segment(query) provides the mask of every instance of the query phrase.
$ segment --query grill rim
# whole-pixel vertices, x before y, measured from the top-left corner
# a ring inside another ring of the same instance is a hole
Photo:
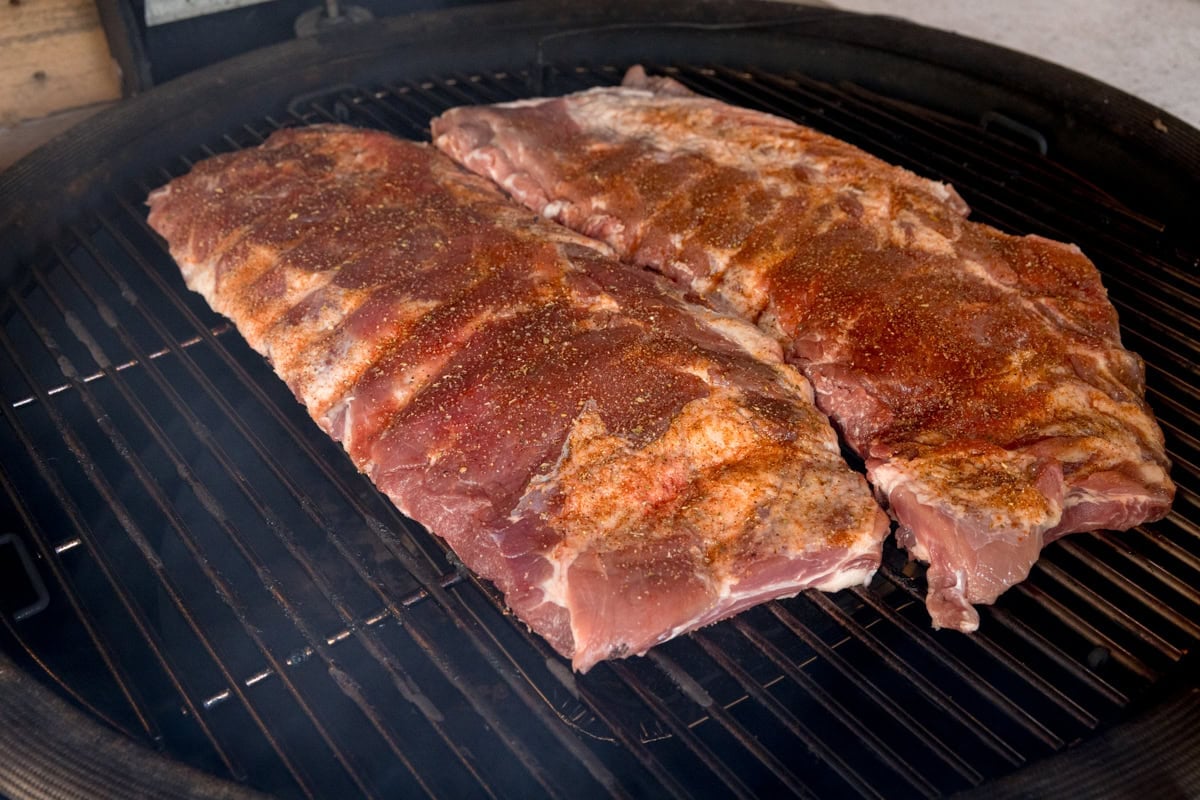
[[[128,153],[139,152],[139,160],[154,162],[154,156],[144,156],[144,142],[161,128],[192,131],[189,141],[200,142],[229,128],[228,119],[243,120],[248,103],[260,117],[264,108],[297,99],[295,78],[291,73],[300,62],[314,68],[328,66],[327,53],[358,37],[351,33],[320,41],[317,45],[296,42],[269,48],[213,67],[157,89],[123,107],[107,112],[83,141],[74,142],[68,137],[58,139],[0,176],[0,208],[16,209],[0,219],[0,237],[14,242],[0,262],[0,281],[9,282],[6,270],[19,268],[23,248],[37,244],[46,228],[59,230],[71,221],[67,214],[91,206],[86,190],[106,183],[106,177],[117,183],[106,188],[117,190],[133,176],[113,172],[113,166],[131,160]],[[402,41],[424,43],[435,38],[425,24],[447,35],[498,21],[509,26],[525,41],[536,42],[562,24],[530,23],[521,14],[543,14],[570,8],[564,3],[520,2],[501,10],[488,7],[451,14],[432,15],[418,20],[390,20],[385,29],[365,36],[373,43],[390,51],[397,46],[397,36],[410,36]],[[745,21],[749,11],[762,17],[749,20],[747,25],[781,23],[798,17],[793,8],[783,15],[779,6],[747,6],[733,3],[679,4],[662,9],[683,14],[692,9],[703,9],[716,19],[728,12]],[[276,75],[265,75],[258,81],[236,87],[238,101],[216,110],[196,110],[200,98],[207,96],[232,76],[252,74],[269,66]],[[22,207],[14,198],[27,198],[38,184],[68,187],[68,201],[56,201],[49,216],[39,217],[37,201]],[[361,46],[350,56],[341,56],[338,75],[356,70],[387,74],[392,81],[401,70],[394,61],[372,62],[365,68]],[[1177,696],[1158,699],[1158,703],[1112,728],[1114,734],[1140,720],[1190,702],[1187,692]],[[806,8],[807,22],[833,20],[836,26],[857,15]],[[577,12],[571,23],[598,25],[612,17],[606,13],[589,13],[583,21]],[[321,95],[329,92],[337,81],[308,73],[304,79],[321,83]],[[1200,134],[1175,119],[1170,127],[1200,142]],[[166,135],[172,156],[179,154],[180,140],[177,134]],[[623,3],[603,9],[629,16],[635,7]],[[438,70],[421,62],[422,55],[412,59],[422,74],[436,74]],[[262,84],[269,84],[275,91],[270,102],[263,102]],[[371,84],[371,77],[358,75],[350,85]],[[1163,119],[1162,113],[1125,94],[1124,99],[1142,105]],[[1177,745],[1182,754],[1197,745],[1180,740]],[[1185,674],[1194,657],[1187,659],[1174,674]],[[512,50],[507,45],[500,57],[512,64]],[[72,172],[71,165],[90,162],[89,168]],[[1084,81],[1089,80],[1055,67],[1051,69]],[[460,58],[454,60],[454,71],[465,71]],[[664,19],[645,19],[647,25],[663,24]],[[131,138],[127,133],[132,124],[140,135]],[[780,29],[780,36],[791,37],[796,31]],[[469,18],[473,12],[487,18],[492,10],[492,19]],[[995,54],[1001,49],[979,44]],[[1200,170],[1191,170],[1187,176],[1200,175]],[[886,24],[909,25],[894,20]],[[646,9],[635,9],[647,18]],[[1095,84],[1112,93],[1120,92]],[[1050,67],[1042,61],[1034,66]],[[75,180],[68,186],[67,175]]]
[[[880,80],[855,80],[860,86],[941,111],[948,95],[985,111],[998,106],[1042,131],[1085,131],[1080,140],[1050,143],[1117,186],[1127,186],[1128,174],[1113,165],[1132,157],[1138,165],[1136,186],[1157,217],[1178,228],[1175,234],[1196,237],[1187,221],[1188,200],[1200,195],[1200,130],[1149,103],[1099,81],[1035,57],[891,17],[755,0],[672,0],[654,5],[624,0],[581,8],[568,0],[518,0],[512,3],[464,7],[381,20],[364,29],[351,28],[262,48],[170,81],[87,120],[87,136],[68,130],[0,173],[0,234],[10,243],[0,255],[0,282],[7,283],[43,236],[70,221],[66,212],[87,205],[98,185],[128,182],[131,176],[112,171],[115,163],[177,155],[161,141],[201,141],[196,131],[211,137],[243,121],[339,87],[371,84],[372,78],[510,69],[522,57],[535,68],[548,66],[555,42],[570,42],[571,60],[613,60],[634,63],[647,58],[636,39],[637,32],[653,32],[654,60],[663,63],[672,57],[663,53],[690,35],[755,33],[773,46],[755,52],[765,69],[775,61],[814,60],[797,43],[844,45],[866,58],[902,58],[921,76],[901,83],[879,70]],[[871,68],[823,52],[810,74],[858,72]],[[49,196],[35,187],[60,186],[61,195]],[[589,36],[586,51],[577,37]],[[535,69],[533,92],[541,81]]]
[[[0,651],[0,791],[10,797],[55,800],[64,797],[185,797],[197,800],[263,800],[267,795],[168,758],[118,734],[77,709],[38,682]],[[22,766],[32,763],[36,768],[22,771]]]

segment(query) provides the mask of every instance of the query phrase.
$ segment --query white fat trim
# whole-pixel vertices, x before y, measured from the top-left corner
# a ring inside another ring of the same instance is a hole
[[[929,563],[931,559],[928,549],[922,541],[914,536],[914,542],[912,546],[906,548],[913,558],[925,563]]]
[[[514,171],[505,176],[500,182],[507,192],[514,196],[519,197],[523,194],[517,190],[517,183],[528,176],[522,172]],[[497,177],[493,172],[492,176],[494,180]]]
[[[913,243],[921,250],[943,256],[951,257],[955,256],[954,241],[946,237],[930,226],[922,223],[912,211],[906,209],[899,212],[890,224],[893,232],[893,239],[903,246],[907,245],[907,236],[911,234],[913,238]]]
[[[214,262],[200,263],[185,260],[182,264],[185,281],[189,289],[203,296],[212,306],[215,300],[216,278],[216,271]]]
[[[834,592],[857,586],[868,586],[878,567],[872,566],[852,570],[848,569],[840,570],[830,574],[825,580],[812,583],[809,588],[815,589],[826,592]]]
[[[957,192],[948,185],[943,183],[930,180],[926,182],[928,187],[939,200],[948,201],[953,197],[958,198]]]
[[[1019,300],[1021,305],[1037,312],[1032,303],[1013,285],[1003,283],[990,274],[982,264],[972,259],[963,259],[959,262],[964,272],[978,279],[988,286],[1008,295],[1015,295]]]
[[[597,87],[576,93],[573,97],[587,97],[595,95],[603,96],[613,94],[651,99],[657,96],[655,92],[648,90],[622,86],[614,87]],[[493,107],[510,109],[536,107],[546,103],[553,102],[559,98],[551,98],[542,97],[536,98],[521,99],[498,104]]]
[[[551,575],[539,585],[544,601],[557,605],[567,610],[570,617],[573,637],[578,641],[578,633],[575,629],[575,623],[574,616],[570,614],[570,608],[567,597],[568,583],[568,573],[576,558],[577,554],[571,552],[567,558],[555,558],[549,560],[552,570]]]
[[[763,361],[773,365],[781,364],[783,360],[782,349],[778,341],[766,335],[756,327],[740,319],[716,313],[694,306],[692,310],[695,316],[709,328],[735,343],[748,353]]]
[[[556,200],[546,204],[541,211],[542,216],[556,221],[560,221],[563,215],[573,204],[566,200]]]
[[[621,305],[608,293],[603,293],[590,297],[580,305],[593,312],[605,312],[615,314],[623,310]]]
[[[343,419],[341,442],[343,448],[347,453],[351,452],[355,427],[352,423],[352,406],[355,399],[355,395],[351,395],[344,398],[325,414],[325,418],[330,419],[335,416],[338,409],[342,409]]]

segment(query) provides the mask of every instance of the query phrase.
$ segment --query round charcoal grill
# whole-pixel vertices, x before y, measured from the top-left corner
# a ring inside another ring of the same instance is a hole
[[[0,177],[0,791],[15,796],[236,796],[254,789],[282,797],[553,796],[1038,796],[1059,791],[1180,796],[1200,793],[1200,690],[1193,648],[1200,637],[1200,249],[1191,224],[1200,187],[1200,134],[1167,115],[1091,80],[1029,58],[895,20],[785,5],[742,3],[520,3],[386,21],[257,52],[152,90],[51,143]],[[144,195],[210,154],[257,145],[275,128],[338,120],[425,140],[430,117],[449,107],[614,84],[634,62],[716,97],[799,120],[959,189],[980,221],[1077,243],[1096,261],[1121,316],[1125,344],[1146,358],[1149,399],[1165,430],[1180,494],[1166,520],[1122,534],[1080,534],[1050,546],[1028,580],[1002,597],[973,636],[929,630],[922,572],[891,547],[871,588],[772,602],[635,659],[603,664],[581,677],[507,614],[493,589],[460,568],[438,540],[397,514],[311,421],[261,359],[193,293],[145,222]]]

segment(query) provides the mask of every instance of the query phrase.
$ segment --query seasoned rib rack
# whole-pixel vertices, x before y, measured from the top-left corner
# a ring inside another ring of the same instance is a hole
[[[953,188],[887,164],[842,141],[783,119],[694,94],[676,80],[648,76],[640,66],[630,69],[621,86],[517,103],[457,107],[432,121],[435,144],[470,169],[491,179],[531,209],[608,244],[632,267],[648,267],[758,325],[813,382],[819,403],[866,465],[868,478],[899,524],[898,541],[929,567],[927,603],[934,627],[973,632],[979,623],[973,603],[989,603],[1026,576],[1044,545],[1071,532],[1126,528],[1163,518],[1174,495],[1161,433],[1146,403],[1142,361],[1121,346],[1116,317],[1095,267],[1076,247],[1039,236],[1013,236],[966,219],[968,208]]]

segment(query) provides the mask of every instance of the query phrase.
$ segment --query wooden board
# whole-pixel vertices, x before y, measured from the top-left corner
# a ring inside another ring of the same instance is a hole
[[[94,0],[0,0],[0,126],[11,126],[23,120],[35,119],[57,111],[90,105],[120,97],[119,68],[111,57]]]

